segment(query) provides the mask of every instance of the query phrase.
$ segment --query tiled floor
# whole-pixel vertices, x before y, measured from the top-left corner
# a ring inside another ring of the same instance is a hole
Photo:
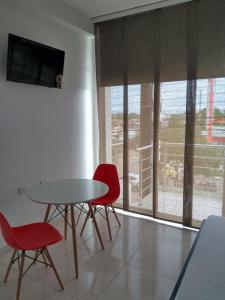
[[[34,265],[28,272],[24,278],[21,296],[21,300],[70,300],[74,299],[79,300],[154,300],[168,300],[176,280],[189,251],[197,232],[181,229],[137,218],[119,215],[122,225],[121,229],[118,226],[112,214],[111,218],[113,241],[109,241],[105,220],[101,218],[98,219],[105,247],[105,251],[102,251],[93,228],[90,220],[81,239],[79,235],[82,221],[78,224],[77,231],[79,262],[79,279],[74,279],[74,273],[72,239],[69,232],[68,240],[49,248],[65,287],[64,292],[58,291],[58,284],[51,269],[39,264]],[[0,256],[0,300],[15,300],[17,277],[18,273],[16,263],[6,285],[2,281],[11,252],[8,252]],[[58,226],[61,231],[64,228],[61,222]]]

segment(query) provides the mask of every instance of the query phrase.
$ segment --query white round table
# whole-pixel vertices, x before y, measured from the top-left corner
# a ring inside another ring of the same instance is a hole
[[[50,211],[52,204],[55,208],[54,213],[63,215],[66,222],[72,229],[73,244],[74,252],[75,270],[76,278],[78,278],[78,258],[77,253],[76,230],[74,210],[74,205],[77,205],[81,203],[87,203],[89,207],[89,210],[95,226],[99,240],[103,250],[104,247],[101,236],[90,201],[101,197],[105,195],[108,191],[108,186],[101,182],[95,180],[89,179],[61,179],[63,180],[58,180],[46,182],[37,185],[31,188],[27,189],[26,194],[29,199],[38,203],[48,205],[47,208],[44,220],[45,222],[49,222],[55,218],[54,216],[49,217]],[[68,221],[67,216],[68,210],[68,206],[71,210],[71,225]]]

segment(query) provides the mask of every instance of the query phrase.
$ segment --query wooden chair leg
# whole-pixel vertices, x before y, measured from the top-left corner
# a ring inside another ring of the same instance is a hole
[[[48,267],[47,262],[44,252],[41,253],[44,263],[45,263],[45,267],[47,267],[47,265]],[[37,258],[36,257],[36,259],[37,259]]]
[[[36,251],[34,258],[34,263],[36,263],[38,255],[38,251]]]
[[[80,234],[81,237],[83,233],[85,227],[90,214],[90,208],[87,214],[82,228]]]
[[[108,212],[108,208],[106,204],[105,206],[105,210],[106,218],[108,229],[110,240],[112,240],[111,231],[110,226]]]
[[[5,276],[4,281],[2,282],[6,283],[11,269],[13,263],[17,250],[14,250],[9,263]]]
[[[67,237],[67,227],[68,223],[67,225],[68,219],[68,205],[65,205],[65,213],[64,228],[64,238],[66,241]]]
[[[64,287],[57,271],[53,261],[47,248],[45,248],[44,251],[49,262],[51,266],[52,267],[57,279],[62,290],[64,290]]]
[[[121,224],[115,210],[112,204],[111,207],[113,211],[115,217],[117,221],[119,226],[121,226]]]
[[[45,213],[44,222],[47,223],[48,221],[49,214],[51,209],[51,205],[47,205],[47,208]],[[35,264],[38,256],[38,251],[36,251],[34,259],[34,262]],[[44,254],[42,255],[44,262],[46,262]]]
[[[24,266],[25,256],[25,251],[22,251],[21,261],[20,268],[19,276],[18,281],[17,289],[16,300],[19,300],[21,287],[23,275]]]
[[[81,215],[83,207],[84,207],[84,204],[82,204],[82,208],[80,210],[79,215],[77,219],[76,226],[78,225]]]
[[[91,218],[92,217],[96,231],[102,248],[102,250],[104,250],[104,246],[100,232],[98,226],[95,216],[92,206],[89,202],[88,204],[90,213]]]
[[[32,260],[34,260],[33,264],[35,264],[39,255],[38,256],[39,251],[37,250],[35,253],[34,259]],[[47,263],[44,252],[42,252],[41,255],[45,264],[46,264],[46,268],[47,267]]]

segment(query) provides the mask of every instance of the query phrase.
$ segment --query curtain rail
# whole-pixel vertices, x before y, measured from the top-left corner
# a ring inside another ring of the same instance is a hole
[[[91,20],[92,24],[93,24],[106,21],[123,17],[140,13],[144,13],[144,12],[153,10],[169,6],[176,5],[192,1],[194,0],[161,0],[153,3],[142,5],[134,7],[128,9],[120,10],[118,11],[105,14],[96,17],[92,17]]]

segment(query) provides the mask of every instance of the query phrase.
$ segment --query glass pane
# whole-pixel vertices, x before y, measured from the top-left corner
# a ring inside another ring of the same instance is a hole
[[[198,226],[202,220],[212,214],[221,216],[224,210],[223,206],[224,184],[225,149],[225,78],[218,78],[216,79],[206,79],[197,81],[197,95],[196,118],[195,134],[194,157],[194,170],[193,205],[193,225]]]
[[[144,212],[142,213],[151,214],[152,208],[152,170],[153,126],[153,84],[141,84],[136,85],[130,85],[128,88],[128,138],[129,172],[128,176],[129,184],[129,206],[130,210]]]
[[[181,81],[177,82],[167,82],[161,83],[160,115],[159,136],[159,143],[158,180],[159,184],[158,193],[157,216],[161,218],[182,222],[183,208],[183,181],[184,159],[185,128],[186,120],[186,88],[187,84],[186,81]]]
[[[121,191],[119,201],[116,202],[116,205],[122,205],[123,197],[123,86],[115,86],[113,87],[109,87],[105,88],[105,100],[106,106],[105,104],[106,114],[105,112],[106,120],[106,161],[115,164],[117,167],[118,173],[120,181],[120,185]]]

